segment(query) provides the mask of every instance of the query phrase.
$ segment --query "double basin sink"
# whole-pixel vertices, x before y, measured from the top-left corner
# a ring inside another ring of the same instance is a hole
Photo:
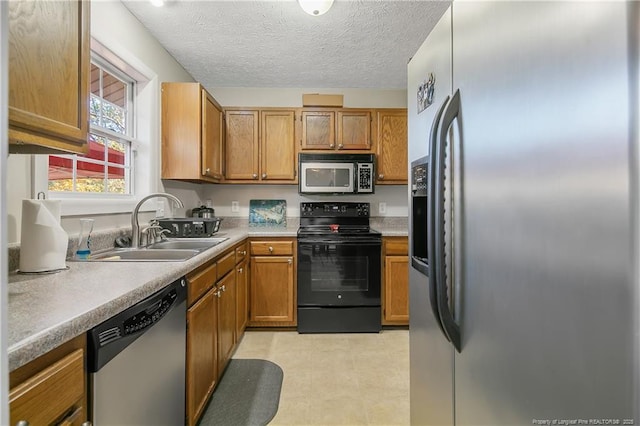
[[[227,238],[170,238],[144,247],[136,248],[116,248],[101,252],[97,252],[91,255],[89,261],[117,261],[134,262],[147,261],[151,262],[164,261],[184,261],[229,239]]]

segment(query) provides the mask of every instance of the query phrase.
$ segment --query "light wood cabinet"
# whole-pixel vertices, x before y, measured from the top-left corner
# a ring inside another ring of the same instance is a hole
[[[33,425],[47,425],[51,424],[80,425],[88,420],[87,401],[87,376],[85,367],[86,351],[86,338],[83,334],[10,373],[9,409],[10,424],[18,424],[21,420]]]
[[[225,180],[234,181],[249,183],[296,183],[296,137],[295,110],[270,109],[266,110],[239,110],[227,109],[225,113],[225,125],[226,129],[225,146]]]
[[[341,109],[316,109],[302,108],[301,113],[301,128],[300,149],[307,151],[319,150],[340,151],[356,150],[361,151],[371,151],[372,147],[372,110],[354,109],[345,108]]]
[[[295,268],[295,240],[258,240],[250,242],[251,261],[249,326],[296,326]]]
[[[48,153],[65,152],[86,153],[88,146],[88,115],[90,56],[90,1],[21,1],[13,0],[8,2],[9,23],[8,27],[9,117],[9,153]]]
[[[408,180],[408,164],[407,149],[408,147],[407,110],[392,109],[390,110],[376,110],[375,124],[376,130],[377,178],[377,184],[407,184]]]
[[[226,276],[219,280],[216,286],[217,290],[217,306],[218,319],[217,323],[218,355],[218,376],[221,376],[226,367],[235,347],[236,325],[236,298],[235,275],[234,267]]]
[[[383,240],[383,254],[384,258],[383,271],[383,316],[382,321],[383,325],[409,325],[409,272],[408,267],[409,263],[408,254],[408,241],[407,237],[385,237]]]
[[[371,140],[371,132],[372,114],[370,110],[341,110],[337,112],[337,149],[342,150],[371,150],[372,145]]]
[[[249,272],[248,267],[249,263],[246,258],[236,265],[236,341],[240,341],[246,328],[248,320]]]
[[[212,96],[198,83],[189,83],[170,82],[162,84],[162,178],[194,182],[207,182],[214,183],[222,180],[222,160],[223,120],[222,109]]]
[[[317,111],[304,109],[301,113],[301,135],[300,150],[331,150],[335,149],[335,111]]]
[[[216,278],[216,264],[212,263],[187,276],[188,286],[188,302],[190,306],[187,312],[186,382],[186,409],[187,425],[196,425],[203,412],[217,382],[218,373],[217,368],[218,361],[217,342],[217,290],[214,286]]]
[[[259,177],[259,114],[257,110],[225,110],[225,179],[230,180],[246,180],[257,181]]]

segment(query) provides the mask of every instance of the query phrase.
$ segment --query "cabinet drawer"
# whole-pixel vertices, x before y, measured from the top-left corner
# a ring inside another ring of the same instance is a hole
[[[385,241],[385,245],[386,255],[408,255],[408,239],[394,239]]]
[[[187,275],[188,287],[188,304],[189,306],[199,299],[204,294],[215,284],[217,276],[217,265],[214,263],[199,269],[193,273]]]
[[[217,279],[219,280],[223,277],[233,269],[235,265],[235,251],[230,251],[217,261],[218,268]]]
[[[84,353],[83,349],[78,349],[11,389],[9,397],[11,424],[15,424],[22,420],[27,420],[31,425],[52,424],[58,420],[73,407],[78,405],[84,399]]]
[[[235,263],[237,264],[244,260],[246,257],[248,252],[247,251],[247,245],[248,244],[244,243],[235,249]]]
[[[293,241],[252,241],[250,244],[251,255],[293,255]]]

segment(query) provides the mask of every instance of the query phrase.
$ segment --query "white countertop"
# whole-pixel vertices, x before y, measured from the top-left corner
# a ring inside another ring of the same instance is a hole
[[[221,230],[214,237],[228,237],[228,240],[190,259],[180,262],[83,262],[67,261],[68,270],[48,275],[24,275],[13,273],[9,274],[8,331],[8,345],[9,367],[11,371],[90,329],[169,284],[249,237],[296,237],[297,226],[284,228],[259,228],[241,227]],[[385,229],[382,225],[375,228],[386,236],[407,236],[406,229],[392,227]]]

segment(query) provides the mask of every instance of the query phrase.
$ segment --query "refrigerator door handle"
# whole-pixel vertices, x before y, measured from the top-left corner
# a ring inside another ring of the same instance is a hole
[[[435,197],[433,195],[435,192],[433,183],[436,181],[436,173],[435,169],[436,165],[436,148],[438,140],[438,128],[444,112],[451,97],[447,96],[436,113],[432,125],[429,136],[429,143],[428,180],[429,190],[427,204],[427,252],[430,265],[435,258],[436,246],[433,237],[436,231],[436,219],[435,215],[436,209]],[[433,267],[429,267],[429,294],[431,309],[435,319],[441,331],[447,340],[451,340],[450,339],[441,321],[441,316],[438,309],[438,291],[437,276]]]
[[[448,248],[445,243],[445,232],[444,201],[447,134],[455,118],[460,114],[460,94],[458,89],[447,105],[441,122],[438,126],[435,161],[435,179],[432,186],[434,190],[432,198],[435,206],[434,214],[435,228],[432,239],[435,244],[435,255],[433,268],[437,286],[436,290],[438,311],[440,316],[440,321],[448,338],[459,353],[461,350],[461,338],[459,325],[455,322],[449,302],[448,291],[446,279],[446,258],[453,255],[450,244]]]

